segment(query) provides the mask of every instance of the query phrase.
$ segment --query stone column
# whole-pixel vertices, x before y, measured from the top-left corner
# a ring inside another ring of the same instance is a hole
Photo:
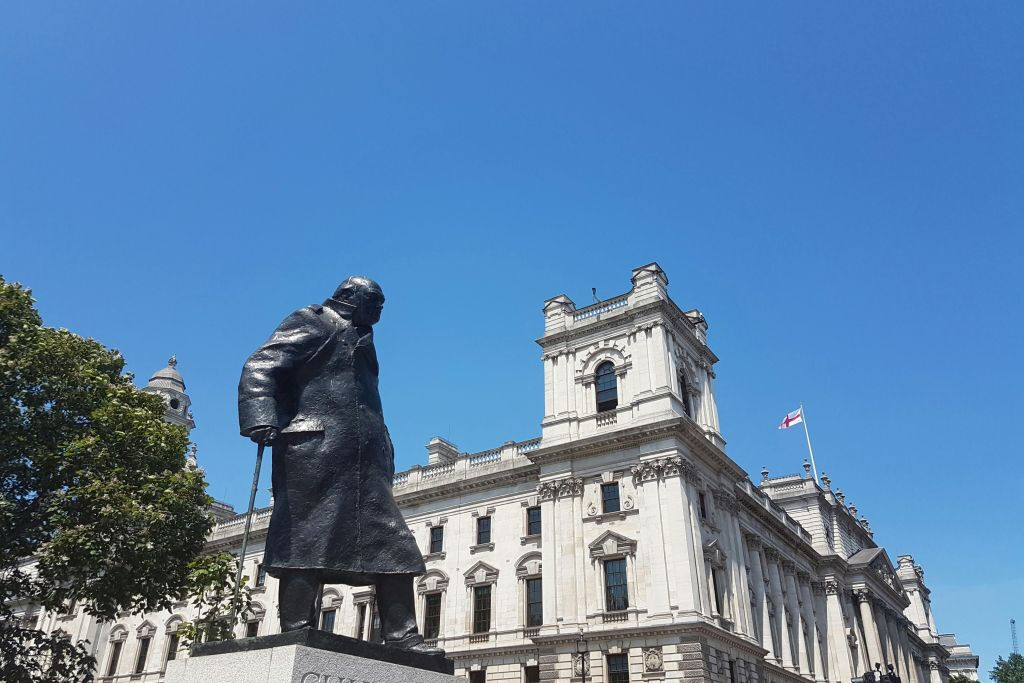
[[[798,573],[797,579],[802,605],[802,617],[807,627],[810,640],[810,650],[808,654],[809,663],[815,679],[819,680],[823,679],[822,654],[820,650],[820,644],[817,637],[817,628],[814,616],[814,603],[811,595],[810,578],[808,574]]]
[[[843,682],[851,681],[854,676],[852,659],[849,645],[847,640],[845,622],[839,593],[840,587],[835,580],[827,580],[824,585],[826,597],[826,617],[828,625],[828,636],[829,648],[834,656],[833,660],[834,666],[830,676]]]
[[[810,675],[810,670],[806,639],[804,635],[804,619],[799,603],[799,595],[796,580],[794,565],[788,564],[785,568],[785,579],[787,587],[787,594],[790,612],[792,616],[797,643],[798,665],[800,673],[805,676]]]
[[[679,609],[684,611],[701,612],[702,606],[700,595],[699,563],[703,560],[700,553],[701,539],[699,532],[699,515],[696,509],[695,497],[691,492],[698,478],[696,468],[693,464],[680,457],[673,459],[678,470],[678,478],[667,480],[673,484],[666,486],[667,520],[674,534],[682,534],[684,542],[681,549],[677,540],[669,545],[672,553],[674,596]]]
[[[557,482],[543,482],[538,487],[538,497],[540,502],[542,526],[541,546],[543,559],[542,566],[542,598],[545,617],[552,623],[561,623],[562,615],[559,609],[560,600],[559,595],[559,564],[561,559],[558,540],[559,530],[555,514],[555,498],[557,494]]]
[[[778,659],[778,654],[774,652],[773,641],[770,631],[770,622],[766,597],[766,581],[763,570],[760,539],[754,535],[746,536],[748,552],[750,557],[750,568],[752,581],[754,585],[756,604],[759,613],[755,616],[758,626],[757,631],[760,636],[760,643],[763,648],[769,651],[770,656]]]
[[[790,634],[786,618],[785,603],[782,591],[782,583],[779,564],[780,556],[774,549],[766,548],[765,553],[768,562],[771,593],[776,612],[776,622],[779,626],[780,638],[779,648],[782,650],[781,655],[783,666],[790,669],[796,668],[792,656],[792,650],[790,644]]]
[[[884,659],[879,636],[879,631],[874,618],[871,594],[865,589],[861,589],[854,592],[859,605],[861,619],[866,641],[866,648],[868,656],[867,669],[873,669],[876,663],[882,663]]]
[[[576,561],[583,551],[583,544],[576,537],[576,526],[574,516],[574,498],[582,495],[583,483],[581,478],[571,476],[557,481],[557,498],[554,507],[556,524],[559,529],[556,558],[563,563],[559,571],[566,573],[561,578],[558,595],[558,602],[556,614],[561,616],[563,625],[578,624],[578,597],[576,569]]]
[[[641,544],[639,551],[642,563],[651,577],[645,588],[645,600],[649,618],[670,617],[670,603],[667,550],[670,541],[666,537],[662,516],[659,486],[659,480],[665,467],[663,459],[642,462],[632,468],[633,481],[637,490],[641,528],[650,533],[650,537],[654,542]]]
[[[732,619],[736,632],[746,635],[752,635],[749,601],[749,594],[746,577],[746,569],[741,546],[737,514],[739,506],[738,502],[732,494],[720,491],[716,496],[716,505],[721,516],[719,522],[726,545],[728,558],[726,570],[728,573],[732,589],[727,597],[731,602]]]

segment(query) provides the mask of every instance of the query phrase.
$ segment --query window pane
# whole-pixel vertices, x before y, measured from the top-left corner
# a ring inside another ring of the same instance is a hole
[[[332,609],[330,610],[326,610],[321,613],[321,619],[320,630],[333,633],[334,631],[336,616],[336,609]]]
[[[179,634],[175,633],[170,636],[167,655],[167,660],[171,661],[176,659],[178,649],[180,642]]]
[[[628,606],[628,597],[626,575],[626,559],[605,560],[606,604],[606,611],[626,610]]]
[[[484,517],[479,517],[477,521],[477,544],[486,544],[491,542],[491,519],[488,515]]]
[[[607,660],[609,676],[609,683],[629,683],[628,655],[624,654],[617,654],[613,655],[608,655]]]
[[[137,658],[135,666],[134,673],[142,673],[145,669],[146,661],[151,640],[150,638],[144,638],[139,641],[139,646]]]
[[[707,519],[707,514],[706,495],[702,492],[698,493],[699,508],[699,512],[702,519]]]
[[[607,361],[598,366],[595,375],[597,411],[600,412],[611,410],[617,407],[617,389],[614,365]]]
[[[430,538],[430,553],[438,553],[442,552],[443,548],[444,527],[442,526],[431,527]]]
[[[620,510],[619,487],[617,483],[602,484],[601,490],[602,494],[602,509],[604,513],[616,512]]]
[[[246,623],[246,637],[257,637],[258,633],[259,622],[255,621],[251,621]]]
[[[540,683],[539,666],[528,666],[524,668],[525,678],[525,683]]]
[[[474,633],[483,633],[489,631],[491,622],[491,585],[474,587]]]
[[[358,604],[357,619],[357,629],[356,638],[360,640],[364,639],[367,607],[366,603]]]
[[[424,637],[428,639],[433,639],[438,637],[439,633],[441,610],[441,593],[433,593],[426,595],[425,603]]]
[[[539,535],[541,532],[541,507],[532,507],[527,509],[527,531],[528,535]]]
[[[116,674],[123,646],[123,642],[119,641],[114,644],[110,659],[108,664],[107,677]]]
[[[469,679],[470,683],[486,683],[486,675],[485,671],[471,671]]]
[[[267,573],[264,564],[260,563],[257,568],[257,573],[255,585],[259,587],[265,586]]]
[[[542,578],[532,578],[526,580],[527,606],[527,612],[526,625],[530,627],[538,626],[542,625],[543,621]]]

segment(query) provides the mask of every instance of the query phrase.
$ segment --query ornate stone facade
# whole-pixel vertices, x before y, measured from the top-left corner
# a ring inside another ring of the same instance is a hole
[[[825,476],[821,486],[806,473],[773,478],[765,471],[758,486],[725,449],[713,388],[715,356],[707,342],[707,322],[699,310],[682,311],[667,295],[668,277],[655,263],[634,269],[628,293],[578,310],[565,295],[548,300],[544,305],[542,437],[468,455],[440,438],[428,443],[428,463],[395,475],[395,496],[425,555],[428,571],[417,583],[421,625],[456,661],[457,673],[488,681],[569,680],[606,683],[613,671],[626,670],[630,680],[742,683],[851,681],[875,663],[894,665],[905,683],[946,683],[949,652],[939,639],[922,570],[904,555],[895,568],[867,525]],[[124,680],[160,681],[177,624],[191,616],[181,604],[168,614],[126,615],[112,624],[95,624],[82,615],[33,614],[39,625],[93,641],[102,681],[121,642],[113,671]],[[325,626],[352,637],[374,638],[372,589],[327,586],[324,595]],[[271,577],[255,590],[258,615],[248,632],[271,633],[276,630],[277,583]],[[221,521],[210,536],[210,550],[237,550],[244,520],[238,516]],[[269,509],[255,512],[255,537],[244,566],[256,581]],[[480,518],[489,517],[489,543],[478,543]],[[147,658],[135,676],[140,644],[147,637]],[[614,408],[609,409],[609,378],[614,376]]]

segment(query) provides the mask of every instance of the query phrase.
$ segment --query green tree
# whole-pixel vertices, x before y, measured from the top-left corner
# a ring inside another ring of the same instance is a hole
[[[963,674],[956,673],[949,676],[948,683],[977,683],[975,680]]]
[[[1005,661],[1002,657],[998,657],[995,665],[990,674],[990,678],[997,683],[1024,683],[1024,656],[1017,653],[1012,653]]]
[[[198,568],[212,560],[197,560],[212,522],[202,472],[186,469],[187,436],[183,429],[164,422],[164,401],[136,388],[120,354],[65,330],[44,327],[27,289],[0,278],[0,679],[8,683],[91,680],[94,663],[85,648],[55,634],[46,634],[14,619],[17,604],[34,604],[53,610],[75,604],[99,618],[111,619],[121,610],[136,612],[168,608],[173,601],[187,597]]]

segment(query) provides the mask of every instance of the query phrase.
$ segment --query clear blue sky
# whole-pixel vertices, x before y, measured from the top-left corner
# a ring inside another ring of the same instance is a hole
[[[775,474],[798,471],[805,452],[802,433],[774,429],[783,414],[805,401],[820,465],[863,511],[892,557],[909,552],[924,565],[941,628],[973,643],[985,669],[1009,649],[1008,618],[1024,619],[1021,517],[1022,369],[1021,271],[1024,168],[1024,7],[1019,3],[503,3],[247,3],[23,2],[0,7],[0,273],[33,287],[45,320],[120,348],[142,383],[175,352],[193,398],[200,458],[216,497],[244,507],[254,450],[236,430],[235,387],[242,361],[292,308],[322,300],[344,276],[361,271],[381,281],[389,300],[377,332],[383,397],[401,469],[425,459],[424,443],[438,433],[473,451],[539,434],[542,405],[541,301],[563,291],[580,303],[626,291],[630,268],[656,259],[669,274],[674,300],[707,314],[717,365],[720,414],[730,454],[755,477],[764,464]]]

